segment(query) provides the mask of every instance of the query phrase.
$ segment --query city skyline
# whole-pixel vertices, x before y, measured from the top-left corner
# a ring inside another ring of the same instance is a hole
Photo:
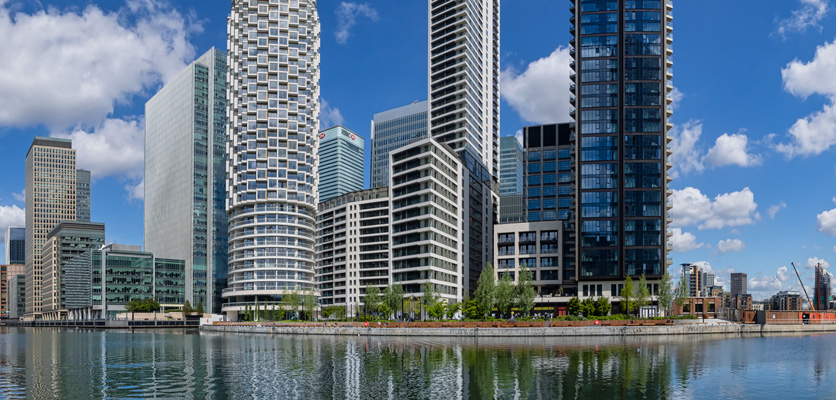
[[[704,33],[697,21],[710,17],[711,4],[675,3],[674,84],[678,91],[674,116],[674,207],[672,264],[708,261],[722,284],[728,286],[729,269],[748,273],[750,292],[763,299],[780,290],[797,290],[799,285],[786,275],[791,260],[801,265],[806,285],[812,285],[814,264],[834,258],[836,227],[834,195],[833,135],[819,132],[819,124],[832,120],[829,101],[834,90],[815,86],[818,81],[833,80],[835,73],[819,66],[833,57],[835,30],[831,12],[819,12],[798,1],[783,2],[763,11],[751,1],[732,4],[715,29]],[[96,110],[80,109],[68,102],[33,102],[32,108],[48,107],[49,116],[29,116],[28,109],[14,109],[18,116],[0,115],[0,146],[6,178],[0,184],[0,224],[22,225],[23,201],[17,199],[23,188],[23,155],[35,135],[73,138],[78,151],[78,168],[92,170],[92,220],[108,224],[108,243],[142,243],[142,201],[131,197],[140,191],[142,150],[134,145],[142,143],[142,106],[166,81],[212,46],[225,49],[228,2],[220,1],[203,8],[194,0],[137,11],[121,2],[101,2],[104,22],[115,9],[126,16],[126,22],[113,20],[103,28],[137,31],[139,22],[159,23],[169,16],[183,25],[171,31],[171,54],[140,46],[138,54],[153,59],[153,66],[139,73],[127,70],[125,78],[136,86],[111,85],[103,95],[105,107],[91,99],[80,102]],[[378,1],[348,7],[320,4],[323,23],[322,121],[339,122],[368,139],[368,124],[374,114],[426,98],[426,3],[394,6]],[[568,83],[543,95],[532,82],[553,82],[555,74],[568,76],[569,14],[567,4],[533,0],[528,8],[537,8],[533,21],[520,22],[524,13],[503,4],[502,54],[502,136],[513,135],[524,126],[553,122],[569,122]],[[381,77],[380,86],[398,88],[378,99],[355,100],[360,86],[343,81],[362,67],[373,68],[367,75]],[[37,15],[37,6],[0,6],[0,22],[27,36],[27,19],[9,14]],[[69,15],[86,12],[66,1],[44,2],[57,9],[41,16],[53,18],[60,24]],[[370,67],[360,60],[399,49],[402,59]],[[754,43],[743,48],[705,43],[722,43],[724,37],[741,37]],[[525,97],[566,102],[563,110],[553,110]],[[733,26],[731,18],[745,13],[749,16],[744,27]],[[393,34],[374,49],[366,49],[384,32]],[[350,59],[361,65],[339,71]],[[197,10],[197,23],[188,17],[189,10]],[[718,57],[705,57],[705,51],[718,51]],[[751,71],[740,75],[739,66],[744,64]],[[101,21],[87,13],[85,21]],[[50,90],[70,90],[60,84]],[[76,63],[65,66],[69,75]],[[553,28],[540,26],[556,20]],[[786,136],[794,131],[801,140]],[[368,183],[368,150],[365,172]],[[715,59],[729,59],[728,65]],[[521,95],[532,90],[535,96]]]

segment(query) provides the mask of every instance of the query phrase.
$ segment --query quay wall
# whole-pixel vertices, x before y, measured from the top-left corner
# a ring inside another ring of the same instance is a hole
[[[214,324],[201,326],[201,331],[208,332],[285,335],[317,335],[362,336],[461,337],[561,337],[588,336],[628,336],[673,335],[738,334],[746,335],[771,334],[795,334],[825,332],[836,332],[836,324],[800,325],[775,325],[741,324],[708,325],[680,324],[664,326],[607,326],[494,328],[490,327],[468,328],[401,328],[302,326],[266,326],[237,324],[233,325]]]

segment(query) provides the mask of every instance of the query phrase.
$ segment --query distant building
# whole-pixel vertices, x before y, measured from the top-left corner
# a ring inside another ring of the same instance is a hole
[[[515,195],[523,193],[523,152],[522,147],[518,139],[514,136],[507,136],[500,138],[499,186],[500,184],[500,197],[507,195]]]
[[[427,118],[428,108],[428,101],[416,101],[409,105],[375,114],[371,124],[370,188],[387,187],[389,179],[389,153],[394,150],[418,140],[428,137],[428,122]]]
[[[806,302],[802,297],[800,292],[794,291],[780,291],[769,299],[769,309],[773,311],[791,311],[802,310]]]
[[[723,307],[730,310],[736,309],[739,310],[751,310],[753,306],[753,300],[751,294],[733,294],[728,292],[723,294],[722,301],[723,299]]]
[[[16,289],[9,286],[11,279],[18,275],[25,275],[25,265],[21,264],[13,264],[11,265],[0,265],[0,318],[9,318],[10,308],[14,308],[15,304],[10,302],[10,291]]]
[[[184,69],[146,103],[144,198],[144,242],[146,251],[165,257],[185,260],[187,277],[185,284],[186,297],[192,305],[202,304],[207,310],[220,314],[222,289],[226,288],[228,251],[228,218],[226,213],[227,79],[227,53],[213,48]],[[254,170],[267,166],[267,157],[275,157],[275,150],[268,152],[265,132],[264,142],[251,145],[252,155],[240,168]],[[251,189],[269,186],[266,176],[258,176],[264,179],[257,184],[254,180],[249,183]],[[266,127],[266,111],[258,110],[258,117]],[[254,125],[256,117],[253,113],[252,120]]]
[[[683,276],[688,284],[689,294],[692,297],[714,297],[712,294],[712,289],[714,286],[715,280],[715,276],[713,273],[704,271],[700,269],[698,264],[686,264],[681,264]],[[719,289],[722,293],[722,288]]]
[[[747,273],[731,273],[730,278],[730,294],[746,294],[748,290],[747,287]]]
[[[514,195],[510,195],[500,196],[499,201],[499,223],[503,224],[506,223],[517,223],[525,221],[525,215],[524,194],[516,194]]]
[[[8,281],[7,288],[8,286],[8,319],[17,319],[22,318],[25,312],[26,296],[26,283],[25,274],[18,274],[11,277]]]
[[[363,298],[367,287],[376,286],[382,290],[389,285],[391,236],[390,225],[389,192],[388,187],[383,187],[349,193],[320,203],[317,217],[316,278],[321,307],[340,306],[344,307],[348,316],[355,316],[364,304]]]
[[[5,236],[5,263],[11,265],[25,265],[26,231],[24,227],[9,226]]]
[[[831,276],[819,263],[815,268],[814,306],[816,311],[825,311],[830,309],[831,287]]]
[[[365,147],[364,140],[361,136],[342,126],[336,126],[319,132],[319,173],[318,190],[320,202],[348,193],[364,189],[364,151]]]
[[[33,319],[39,319],[42,308],[43,274],[41,253],[47,239],[47,235],[55,226],[64,221],[74,221],[77,217],[76,209],[77,203],[76,193],[77,187],[76,153],[70,140],[46,137],[35,137],[26,155],[25,184],[26,259],[26,314]]]
[[[722,305],[722,299],[718,297],[689,297],[682,305],[674,304],[673,309],[673,315],[692,315],[698,318],[715,318],[721,315],[723,306]]]
[[[90,222],[91,218],[91,172],[87,170],[82,170],[80,169],[76,171],[76,221],[81,222]]]
[[[711,286],[707,288],[708,293],[708,297],[721,297],[724,292],[724,290],[722,286]]]
[[[86,289],[91,278],[88,268],[76,268],[77,264],[69,262],[79,255],[88,251],[101,248],[105,242],[105,225],[100,223],[78,222],[65,221],[60,223],[50,231],[42,251],[43,269],[43,310],[42,319],[49,320],[55,320],[66,319],[67,309],[83,307],[88,301],[89,293]]]

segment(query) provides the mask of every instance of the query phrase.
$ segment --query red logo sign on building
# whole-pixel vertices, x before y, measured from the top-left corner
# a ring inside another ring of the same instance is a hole
[[[320,134],[319,137],[320,139],[324,139],[325,135],[324,133]]]

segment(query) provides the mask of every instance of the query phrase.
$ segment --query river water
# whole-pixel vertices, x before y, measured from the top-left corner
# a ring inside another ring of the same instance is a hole
[[[492,338],[486,339],[339,337],[311,337],[199,333],[195,330],[138,332],[65,330],[52,328],[0,328],[0,398],[71,399],[108,398],[279,399],[551,399],[574,398],[607,399],[771,399],[780,398],[803,399],[836,398],[836,335],[775,336],[771,337],[707,336],[679,336],[632,338]]]

